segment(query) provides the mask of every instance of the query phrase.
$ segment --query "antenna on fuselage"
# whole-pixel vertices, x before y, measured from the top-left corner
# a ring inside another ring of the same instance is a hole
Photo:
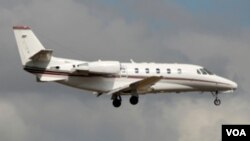
[[[132,63],[135,63],[133,59],[130,59],[131,64]]]

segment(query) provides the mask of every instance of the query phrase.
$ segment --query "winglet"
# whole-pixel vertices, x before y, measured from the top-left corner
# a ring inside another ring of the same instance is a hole
[[[18,30],[29,30],[32,29],[28,26],[13,26],[13,29]]]

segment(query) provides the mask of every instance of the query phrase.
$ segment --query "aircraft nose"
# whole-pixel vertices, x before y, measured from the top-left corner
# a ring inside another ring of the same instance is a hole
[[[227,85],[223,87],[226,87],[228,89],[232,90],[236,90],[238,86],[236,82],[230,80],[222,77],[220,77],[221,82],[222,82]]]
[[[238,86],[236,82],[231,81],[231,83],[230,84],[233,90],[236,90]]]
[[[236,82],[229,80],[227,80],[227,83],[232,90],[236,90],[238,86]]]

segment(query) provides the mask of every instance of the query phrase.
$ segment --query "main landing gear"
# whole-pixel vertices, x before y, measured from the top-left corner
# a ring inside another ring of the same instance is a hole
[[[121,106],[122,100],[121,96],[119,95],[113,95],[111,99],[113,100],[113,106],[117,108]],[[132,105],[136,105],[139,101],[139,97],[137,96],[131,96],[130,98],[130,102]]]
[[[113,106],[117,108],[121,106],[122,99],[120,95],[113,95],[112,98],[113,102]]]
[[[214,97],[215,97],[214,103],[217,107],[218,106],[221,104],[221,101],[218,97],[218,91],[214,91],[216,92],[211,92]]]
[[[137,96],[131,96],[130,98],[130,102],[132,105],[136,105],[138,103],[139,99],[139,97]]]

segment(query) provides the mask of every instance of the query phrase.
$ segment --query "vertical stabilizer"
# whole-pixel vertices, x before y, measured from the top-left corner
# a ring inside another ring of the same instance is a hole
[[[38,58],[46,60],[50,59],[52,52],[51,50],[45,50],[44,46],[41,43],[32,31],[30,27],[26,26],[14,26],[13,28],[17,44],[22,63],[22,65],[24,65],[28,62],[30,61]]]

